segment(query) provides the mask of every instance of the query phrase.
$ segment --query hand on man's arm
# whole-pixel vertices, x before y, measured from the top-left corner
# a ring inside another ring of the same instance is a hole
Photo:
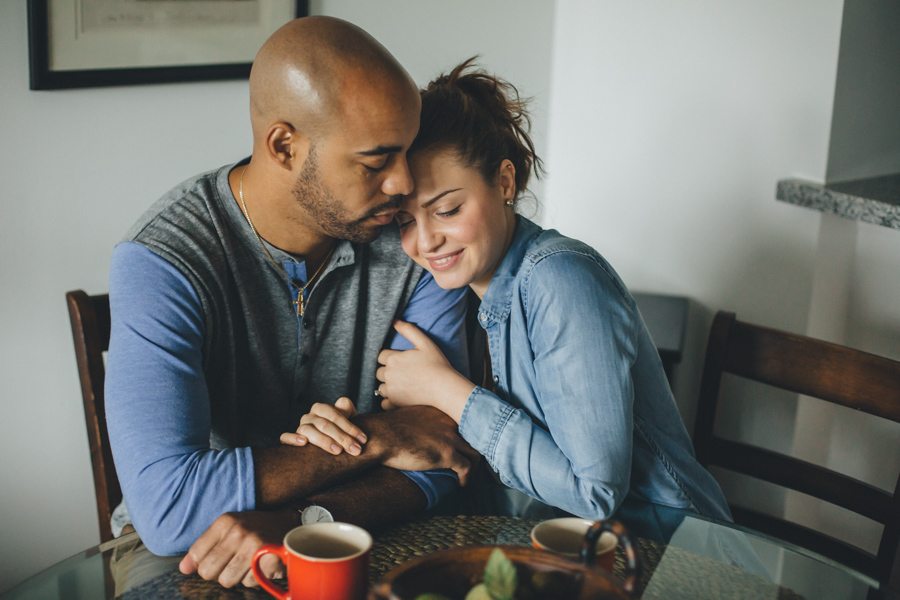
[[[458,434],[455,422],[440,411],[431,407],[418,406],[392,411],[355,417],[353,421],[367,436],[368,441],[358,456],[342,453],[335,456],[313,445],[301,447],[285,446],[274,448],[254,450],[257,508],[274,507],[334,486],[365,469],[380,465],[407,471],[424,471],[438,469],[452,469],[464,485],[473,462],[480,457]]]

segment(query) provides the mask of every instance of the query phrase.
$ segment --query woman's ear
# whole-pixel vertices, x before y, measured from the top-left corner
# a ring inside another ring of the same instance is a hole
[[[499,168],[498,181],[503,199],[509,204],[515,200],[516,194],[516,177],[515,168],[512,162],[508,159],[504,159]]]
[[[301,132],[294,129],[290,124],[283,122],[272,124],[267,132],[266,147],[269,157],[282,168],[290,171],[300,167],[304,164],[309,152],[309,138]]]

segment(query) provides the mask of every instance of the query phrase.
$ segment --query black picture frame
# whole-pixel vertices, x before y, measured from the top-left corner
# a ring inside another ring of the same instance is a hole
[[[240,79],[248,79],[252,61],[224,64],[201,64],[185,66],[166,66],[64,70],[51,70],[50,65],[50,45],[49,0],[28,0],[28,29],[31,90],[53,90],[98,87]],[[295,17],[308,16],[308,0],[289,0],[295,4]]]

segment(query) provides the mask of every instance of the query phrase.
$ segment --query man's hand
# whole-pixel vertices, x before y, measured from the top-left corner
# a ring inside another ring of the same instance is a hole
[[[479,454],[459,436],[456,422],[441,411],[429,406],[413,406],[383,413],[367,415],[357,418],[356,422],[368,434],[369,442],[364,449],[363,456],[371,452],[378,454],[383,465],[400,470],[419,471],[448,468],[456,472],[461,485],[465,485],[470,471],[480,458]]]
[[[288,509],[277,511],[254,511],[227,513],[216,519],[210,527],[191,547],[179,566],[180,571],[185,574],[197,573],[205,580],[217,580],[223,587],[230,588],[242,582],[246,587],[259,585],[250,570],[252,559],[258,549],[265,544],[279,544],[289,530],[298,525],[296,512]],[[268,578],[284,577],[284,567],[276,556],[269,554],[260,559],[260,568]]]
[[[449,415],[458,423],[469,396],[476,386],[454,369],[438,347],[426,334],[410,323],[395,320],[394,329],[414,345],[414,349],[404,351],[382,350],[378,357],[379,367],[376,372],[376,378],[382,382],[378,389],[379,394],[383,397],[382,408],[389,410],[405,406],[424,405],[434,406]]]

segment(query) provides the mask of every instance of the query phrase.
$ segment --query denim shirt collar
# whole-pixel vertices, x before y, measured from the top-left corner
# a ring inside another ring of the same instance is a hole
[[[511,244],[492,277],[481,303],[479,310],[479,319],[483,327],[490,323],[505,320],[509,313],[513,294],[516,288],[516,280],[525,257],[532,242],[543,231],[541,227],[521,215],[517,215],[515,231]]]

